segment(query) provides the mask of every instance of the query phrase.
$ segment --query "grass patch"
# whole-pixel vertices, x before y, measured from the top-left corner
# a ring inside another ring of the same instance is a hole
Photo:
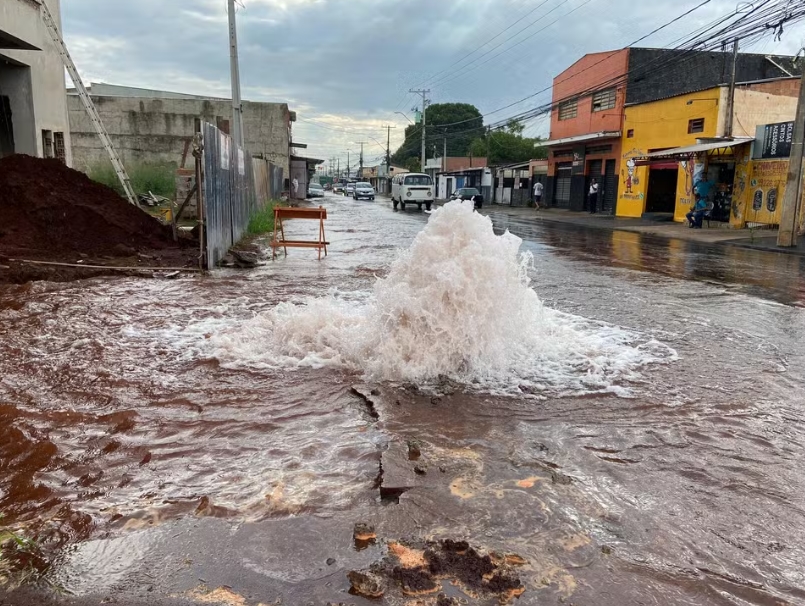
[[[49,568],[49,563],[45,558],[40,547],[36,541],[26,538],[10,529],[0,526],[0,586],[19,586],[40,580]]]
[[[156,195],[171,199],[175,199],[176,189],[176,167],[172,164],[162,164],[140,163],[127,165],[126,169],[133,188],[136,194],[146,194],[150,192]],[[87,173],[90,178],[113,189],[123,197],[124,192],[116,173],[110,163],[101,163],[90,167]]]
[[[267,202],[265,206],[254,213],[250,218],[247,230],[248,234],[255,235],[265,234],[274,230],[274,208],[280,204],[280,202],[271,200]]]

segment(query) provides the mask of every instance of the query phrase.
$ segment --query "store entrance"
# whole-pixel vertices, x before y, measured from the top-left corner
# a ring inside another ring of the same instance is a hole
[[[673,168],[656,168],[652,167],[649,171],[648,185],[646,197],[646,213],[673,213],[675,209],[678,174],[678,170],[676,166]]]
[[[711,191],[708,202],[712,203],[711,220],[715,221],[726,222],[730,221],[730,215],[732,208],[732,193],[735,174],[735,162],[716,162],[710,161],[707,173],[708,180],[715,184]]]

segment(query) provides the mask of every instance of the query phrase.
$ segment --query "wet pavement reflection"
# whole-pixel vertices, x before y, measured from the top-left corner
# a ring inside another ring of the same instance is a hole
[[[534,400],[468,393],[454,386],[435,396],[410,385],[379,384],[354,392],[362,377],[335,369],[224,368],[205,347],[212,335],[283,303],[336,290],[359,302],[429,219],[423,212],[393,213],[389,204],[328,197],[330,255],[321,262],[304,250],[244,274],[231,269],[175,281],[100,279],[71,283],[0,287],[0,510],[3,524],[35,538],[53,563],[46,578],[78,599],[115,598],[121,603],[206,602],[222,586],[238,604],[372,604],[348,592],[347,571],[368,567],[383,556],[385,541],[403,538],[466,540],[480,549],[516,554],[527,561],[518,571],[526,589],[517,604],[805,604],[805,382],[805,261],[800,257],[529,221],[491,208],[494,226],[524,238],[523,248],[534,253],[533,286],[547,306],[630,329],[675,349],[679,360],[651,367],[625,398],[607,394]],[[379,542],[358,552],[352,538],[355,523],[372,524]],[[416,603],[390,590],[383,603]],[[497,603],[497,598],[463,596],[471,603]],[[12,603],[37,603],[35,598],[15,594]],[[308,226],[289,224],[300,237]],[[412,443],[421,456],[408,459]]]

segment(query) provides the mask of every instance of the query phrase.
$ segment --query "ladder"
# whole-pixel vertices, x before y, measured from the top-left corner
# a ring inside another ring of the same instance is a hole
[[[80,98],[100,139],[110,158],[113,167],[123,188],[126,197],[131,204],[137,205],[137,199],[129,178],[121,161],[102,122],[97,110],[85,86],[62,38],[57,25],[44,0],[40,0],[41,14],[43,20],[53,41],[57,46],[63,62],[74,84]]]

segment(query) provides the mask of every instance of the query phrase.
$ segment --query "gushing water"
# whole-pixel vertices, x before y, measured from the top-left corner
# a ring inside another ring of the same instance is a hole
[[[278,367],[342,367],[363,373],[369,379],[427,384],[443,377],[492,392],[572,394],[608,391],[626,394],[624,383],[640,380],[639,369],[649,363],[671,360],[676,353],[654,340],[641,342],[638,335],[617,327],[594,322],[545,307],[530,285],[531,253],[519,253],[521,239],[509,233],[497,236],[489,219],[473,211],[473,203],[455,201],[434,212],[409,249],[402,251],[391,267],[387,278],[377,280],[372,293],[361,302],[336,292],[325,297],[308,299],[299,304],[283,303],[234,329],[211,338],[214,354],[225,366]]]

